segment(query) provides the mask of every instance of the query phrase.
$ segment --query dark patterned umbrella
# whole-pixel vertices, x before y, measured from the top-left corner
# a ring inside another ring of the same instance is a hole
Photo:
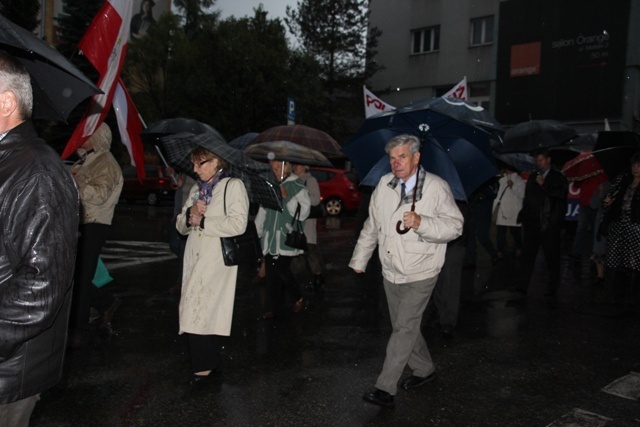
[[[161,143],[169,164],[186,172],[197,178],[193,170],[193,166],[190,159],[190,155],[196,147],[200,146],[210,151],[228,163],[231,176],[242,179],[245,185],[250,201],[264,207],[282,211],[282,201],[279,186],[270,165],[256,161],[244,155],[241,151],[229,146],[220,134],[213,127],[210,131],[197,135],[186,133],[171,135],[160,138]]]
[[[17,25],[0,15],[0,48],[15,57],[25,66],[31,77],[33,93],[33,117],[37,118],[66,121],[69,114],[81,101],[90,96],[101,93],[100,89],[60,53],[30,32]]]
[[[151,135],[161,137],[167,135],[177,134],[185,132],[195,135],[216,130],[212,126],[190,118],[179,118],[163,119],[155,122],[140,133],[142,135]]]
[[[317,166],[334,167],[323,154],[316,150],[287,141],[271,141],[248,146],[244,151],[246,155],[257,160],[267,161],[274,160],[280,160],[300,164],[312,166]]]
[[[343,157],[340,146],[335,139],[328,134],[320,130],[302,125],[283,125],[270,128],[262,132],[254,139],[250,145],[271,141],[288,141],[319,151],[329,157]]]

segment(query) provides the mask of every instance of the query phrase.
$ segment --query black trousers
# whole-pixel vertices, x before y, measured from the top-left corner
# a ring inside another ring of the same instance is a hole
[[[560,281],[561,253],[561,227],[553,227],[542,232],[537,227],[523,226],[523,244],[521,258],[521,271],[518,286],[519,290],[526,292],[528,288],[533,272],[537,255],[541,246],[545,258],[546,266],[548,273],[548,281],[547,285],[549,291],[555,291],[559,287]]]
[[[70,319],[70,326],[79,331],[87,331],[89,327],[90,310],[93,302],[95,303],[98,293],[92,282],[96,269],[101,250],[106,241],[110,229],[110,225],[94,223],[89,224],[81,224],[80,229],[76,262],[75,279],[73,294],[72,309]],[[110,303],[101,301],[98,308],[103,310],[107,308]]]
[[[302,293],[301,288],[290,268],[293,257],[287,256],[282,256],[275,257],[267,253],[265,259],[267,296],[265,304],[265,311],[269,311],[276,312],[280,310],[284,301],[285,291],[296,301],[302,298]]]
[[[186,333],[189,347],[192,371],[193,373],[211,370],[219,370],[221,367],[220,344],[219,336],[213,335],[201,335]]]

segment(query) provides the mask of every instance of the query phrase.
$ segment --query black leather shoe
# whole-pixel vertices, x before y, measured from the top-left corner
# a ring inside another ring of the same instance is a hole
[[[189,386],[196,387],[206,386],[214,383],[222,377],[222,370],[218,368],[213,370],[207,375],[199,375],[193,374],[188,382]]]
[[[368,402],[376,405],[388,408],[395,408],[395,403],[394,396],[384,391],[377,389],[373,390],[375,391],[368,392],[364,394],[363,399]]]
[[[401,386],[404,390],[409,390],[417,388],[422,386],[435,380],[436,374],[434,372],[426,377],[411,376],[402,381]]]

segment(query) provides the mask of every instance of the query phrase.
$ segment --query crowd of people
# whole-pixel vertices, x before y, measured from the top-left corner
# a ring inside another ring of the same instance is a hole
[[[108,333],[111,318],[120,303],[118,297],[98,292],[92,283],[102,246],[106,242],[123,181],[121,169],[109,151],[112,133],[105,123],[77,150],[79,159],[68,171],[56,153],[35,132],[30,119],[33,100],[29,75],[16,59],[0,51],[0,191],[4,195],[0,210],[5,238],[0,249],[1,296],[0,307],[0,425],[25,426],[41,392],[53,386],[61,377],[65,347],[86,347],[92,320]],[[468,203],[455,200],[447,182],[421,167],[420,139],[406,134],[393,137],[385,146],[392,172],[382,177],[370,196],[367,213],[348,266],[357,274],[363,273],[377,248],[392,329],[381,370],[373,389],[362,396],[367,403],[394,408],[397,389],[413,390],[435,380],[436,370],[420,326],[431,297],[445,336],[455,327],[460,301],[461,265],[475,262],[477,238],[496,265],[506,256],[521,258],[519,274],[512,286],[517,300],[525,300],[540,247],[545,257],[548,297],[554,297],[563,284],[560,273],[561,239],[567,205],[568,180],[553,166],[548,150],[535,151],[536,170],[525,181],[513,167],[505,166],[499,178],[482,187]],[[311,274],[314,291],[322,292],[324,267],[311,211],[320,204],[319,186],[306,167],[284,158],[269,161],[281,191],[282,211],[261,206],[252,220],[249,197],[242,180],[233,176],[226,161],[213,148],[202,145],[189,154],[196,180],[189,184],[178,176],[172,247],[182,262],[175,292],[180,292],[178,333],[187,336],[191,365],[189,385],[208,384],[222,372],[221,338],[231,334],[238,266],[225,263],[220,239],[241,235],[253,219],[261,242],[266,292],[260,319],[266,321],[301,313],[307,305],[301,285],[290,268],[293,260],[303,258]],[[592,242],[592,255],[603,290],[602,302],[637,303],[640,285],[640,152],[632,157],[630,166],[607,186],[600,182],[589,190],[576,239]],[[306,245],[298,247],[286,239],[293,229],[305,227]],[[495,247],[489,230],[493,222],[497,226]],[[513,253],[508,255],[507,233],[513,241]],[[412,374],[401,378],[407,365]]]

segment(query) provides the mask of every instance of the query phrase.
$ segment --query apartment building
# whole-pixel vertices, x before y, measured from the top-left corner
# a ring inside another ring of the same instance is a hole
[[[492,111],[498,120],[507,126],[531,119],[557,119],[568,123],[581,133],[602,130],[604,119],[608,119],[614,130],[640,130],[640,0],[582,0],[578,2],[567,0],[372,0],[370,4],[370,25],[382,30],[376,59],[385,69],[372,77],[370,89],[388,103],[397,106],[416,100],[442,95],[466,76],[470,101],[480,104]]]

